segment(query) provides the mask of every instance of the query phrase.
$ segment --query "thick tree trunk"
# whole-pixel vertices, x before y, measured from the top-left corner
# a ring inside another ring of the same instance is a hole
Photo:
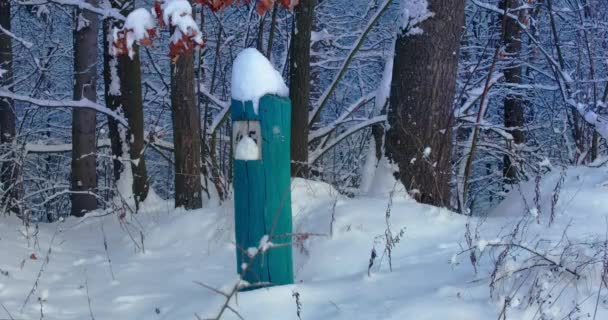
[[[6,149],[7,151],[11,152],[16,133],[16,115],[12,99],[0,98],[0,150]],[[6,208],[19,214],[16,203],[18,199],[18,188],[16,184],[19,171],[19,166],[17,161],[10,161],[3,164],[0,168],[0,183],[7,191],[3,199],[0,199],[0,208],[5,207],[1,205],[5,200],[9,202]],[[12,69],[13,65],[12,40],[10,36],[0,32],[0,68],[5,72],[0,79],[0,85],[2,87],[11,85],[13,80],[13,73]],[[11,12],[10,1],[0,1],[0,25],[7,30],[11,30]],[[17,157],[13,155],[11,158]]]
[[[172,113],[175,153],[175,206],[190,209],[202,208],[201,187],[201,173],[200,118],[195,102],[194,77],[194,56],[191,52],[187,54],[181,54],[171,68],[171,91]]]
[[[120,102],[118,92],[113,92],[112,88],[113,72],[118,76],[118,63],[115,58],[110,53],[110,35],[111,29],[114,23],[111,19],[106,19],[103,23],[104,67],[104,90],[105,104],[108,109],[115,111],[117,111],[120,106]],[[110,137],[113,160],[113,173],[114,181],[118,181],[124,169],[123,164],[121,160],[123,156],[123,142],[120,135],[119,124],[113,117],[108,116],[109,137]]]
[[[71,167],[72,171],[71,180],[72,193],[71,197],[72,203],[71,214],[75,216],[84,216],[87,212],[97,208],[97,202],[95,192],[97,182],[96,169],[96,111],[89,109],[77,108],[73,110],[72,129],[72,162]],[[76,9],[75,21],[73,37],[74,41],[74,90],[73,94],[74,100],[87,99],[91,101],[96,101],[97,52],[98,44],[98,14]],[[97,6],[98,0],[86,0],[86,3]]]
[[[442,206],[449,206],[449,184],[451,172],[451,128],[448,127],[449,117],[452,111],[455,89],[460,38],[464,23],[464,0],[445,1],[441,0],[429,0],[429,10],[435,14],[421,24],[422,34],[414,35],[399,35],[396,44],[388,117],[389,128],[387,132],[385,144],[386,156],[399,167],[395,175],[420,202]]]
[[[505,79],[506,83],[521,84],[522,68],[518,60],[521,50],[521,43],[520,38],[521,34],[521,30],[518,24],[511,19],[507,19],[505,27],[505,51],[509,58],[510,63],[504,70]],[[504,124],[508,131],[513,137],[513,141],[506,141],[510,144],[508,149],[512,151],[516,150],[515,145],[524,143],[525,139],[524,134],[522,129],[524,125],[524,117],[523,102],[520,96],[513,94],[508,94],[504,100]],[[510,184],[518,182],[518,166],[512,158],[505,154],[503,173],[505,178],[505,182]],[[506,8],[518,8],[520,5],[519,0],[501,0],[499,5],[502,10]]]
[[[296,16],[296,31],[292,35],[290,67],[290,96],[292,103],[292,111],[291,118],[292,124],[291,147],[291,166],[292,176],[306,177],[309,171],[308,164],[308,139],[309,127],[308,125],[311,83],[310,68],[311,35],[314,16],[314,10],[317,0],[310,0],[308,1],[303,1],[295,8]]]

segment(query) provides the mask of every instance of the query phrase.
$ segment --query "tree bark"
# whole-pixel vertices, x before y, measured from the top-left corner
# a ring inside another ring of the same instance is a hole
[[[521,43],[520,38],[521,34],[521,30],[518,24],[511,19],[507,19],[505,27],[505,52],[509,58],[509,65],[504,69],[505,83],[517,84],[521,84],[522,68],[518,60],[521,50]],[[507,141],[509,150],[514,151],[514,146],[525,142],[525,137],[522,129],[524,125],[524,115],[523,102],[519,95],[508,93],[504,100],[504,124],[508,132],[513,136],[513,140]],[[512,158],[508,155],[504,155],[504,162],[503,173],[506,184],[518,183],[518,166]],[[499,6],[503,11],[507,8],[518,8],[520,0],[501,0]]]
[[[292,124],[291,147],[291,159],[292,163],[291,168],[292,176],[303,177],[307,177],[309,172],[308,163],[308,140],[309,128],[308,124],[311,86],[310,63],[311,36],[316,0],[311,0],[307,1],[303,1],[295,8],[296,18],[296,31],[292,35],[290,67],[290,96],[292,104],[292,111],[291,118]]]
[[[97,182],[96,169],[96,112],[90,109],[76,108],[73,110],[72,127],[72,160],[71,167],[72,171],[71,180],[72,193],[71,197],[72,203],[71,214],[79,217],[83,216],[89,211],[97,209],[97,203],[95,192]],[[74,32],[73,31],[74,51],[74,89],[73,96],[74,100],[87,99],[91,101],[96,101],[97,52],[98,44],[98,15],[85,10],[76,9]],[[97,6],[98,0],[86,0],[86,3]]]
[[[115,21],[111,19],[105,19],[103,23],[104,66],[104,70],[103,74],[104,78],[104,90],[105,104],[107,108],[113,111],[117,111],[120,106],[119,95],[111,91],[112,81],[112,69],[115,68],[117,73],[118,67],[116,59],[110,53],[110,33]],[[120,135],[119,124],[113,117],[108,116],[109,135],[111,143],[111,148],[113,159],[113,173],[114,181],[118,181],[124,169],[123,164],[121,160],[123,156],[123,142]]]
[[[181,54],[171,68],[171,94],[173,129],[175,153],[175,207],[183,207],[187,209],[202,208],[201,176],[200,116],[195,104],[194,71],[194,56],[191,52],[186,54]]]
[[[104,42],[104,78],[106,85],[106,104],[111,109],[115,110],[122,107],[128,122],[129,127],[126,133],[126,142],[129,147],[129,153],[133,179],[132,189],[135,199],[136,207],[139,208],[139,203],[146,199],[149,189],[147,171],[144,154],[145,145],[141,71],[141,65],[138,45],[134,44],[132,49],[135,53],[132,60],[127,54],[116,57],[112,57],[109,53],[109,43]],[[124,166],[120,159],[124,153],[122,140],[118,129],[118,123],[112,118],[109,123],[113,155],[117,158],[114,161],[114,172],[115,180],[119,179]],[[133,0],[112,0],[111,4],[113,8],[119,9],[122,15],[126,16],[136,8]],[[112,68],[115,68],[120,84],[120,95],[113,95],[109,90],[112,79]],[[118,23],[107,20],[104,23],[104,36],[112,26],[121,27]]]
[[[145,149],[144,122],[142,91],[141,64],[139,50],[137,44],[133,44],[133,49],[135,53],[132,60],[128,55],[123,55],[118,58],[118,66],[121,88],[121,95],[120,102],[122,106],[129,125],[129,128],[126,135],[129,148],[133,179],[133,190],[136,204],[139,208],[139,203],[146,199],[149,189],[149,185],[146,165],[144,153]],[[125,17],[135,9],[135,0],[116,1],[122,13]]]
[[[460,38],[464,24],[464,0],[454,0],[447,3],[443,0],[429,0],[429,9],[435,15],[421,23],[422,34],[412,35],[401,34],[397,37],[388,113],[389,128],[386,135],[385,150],[387,158],[398,166],[398,170],[395,175],[418,201],[439,206],[449,206],[449,184],[451,173],[451,130],[448,123],[454,100]]]
[[[13,144],[16,134],[16,115],[12,99],[0,98],[0,146],[8,152],[13,153],[14,149],[11,145]],[[7,208],[11,211],[19,213],[17,202],[19,189],[16,184],[19,171],[18,161],[14,160],[3,164],[0,168],[0,185],[4,186],[6,193],[2,199],[0,199],[0,203],[8,202]],[[13,79],[13,69],[12,38],[4,33],[0,32],[0,68],[5,72],[0,79],[0,86],[4,87],[12,85]],[[7,30],[11,31],[11,10],[10,1],[0,1],[0,25]],[[12,159],[16,158],[17,154],[13,154]]]
[[[129,124],[129,128],[127,132],[127,140],[129,143],[129,148],[133,179],[133,191],[135,196],[135,200],[137,205],[146,199],[149,189],[147,171],[144,153],[145,142],[144,131],[144,119],[141,80],[141,65],[138,47],[134,48],[135,54],[132,60],[126,55],[118,57],[119,70],[121,87],[121,104],[124,110]]]

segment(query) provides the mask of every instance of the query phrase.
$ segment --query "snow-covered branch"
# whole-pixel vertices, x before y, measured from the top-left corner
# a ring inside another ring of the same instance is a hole
[[[231,103],[228,101],[224,101],[217,97],[207,90],[207,89],[202,83],[199,87],[199,92],[208,98],[214,103],[220,107],[221,111],[214,117],[211,125],[207,130],[207,134],[213,134],[226,118],[229,111],[230,111]]]
[[[351,127],[347,130],[327,143],[322,147],[314,151],[309,154],[309,164],[313,164],[323,155],[330,150],[336,145],[343,140],[347,138],[357,132],[365,128],[373,125],[377,123],[385,122],[387,118],[384,114],[380,116],[377,116],[367,120],[359,123]]]
[[[351,115],[362,106],[371,101],[376,97],[376,91],[374,91],[360,98],[349,106],[338,118],[327,125],[314,131],[309,134],[308,141],[311,142],[322,137],[327,135],[334,131],[340,124],[344,123],[345,119]]]
[[[81,0],[24,0],[17,3],[24,5],[41,5],[49,3],[52,3],[60,5],[67,5],[77,7],[83,10],[86,10],[99,15],[103,18],[112,18],[123,22],[126,18],[116,9],[112,8],[104,8],[91,5],[91,4]]]
[[[4,28],[0,25],[0,32],[1,32],[7,35],[24,46],[24,47],[28,49],[32,48],[33,44],[32,42],[25,40],[17,36],[8,30]]]
[[[468,97],[466,101],[462,105],[462,106],[455,110],[454,115],[456,117],[460,117],[464,116],[467,111],[473,107],[478,100],[482,97],[485,88],[485,84],[475,88],[470,89],[467,93],[468,93]],[[489,87],[487,88],[492,88],[498,81],[504,77],[504,73],[498,72],[491,76],[489,83]]]
[[[336,89],[338,84],[346,72],[352,60],[361,47],[367,36],[394,0],[385,0],[380,6],[380,7],[371,19],[362,33],[356,41],[353,48],[348,54],[346,59],[341,66],[339,71],[330,85],[320,97],[317,104],[310,114],[308,122],[310,126],[316,121],[320,113],[328,102],[331,95]]]
[[[94,110],[107,115],[113,118],[126,127],[128,126],[127,120],[122,116],[116,112],[109,109],[102,105],[92,101],[84,99],[78,101],[72,100],[48,100],[35,98],[24,95],[14,93],[0,87],[0,97],[9,98],[18,101],[27,102],[42,107],[57,108],[61,107],[72,108],[86,108]]]

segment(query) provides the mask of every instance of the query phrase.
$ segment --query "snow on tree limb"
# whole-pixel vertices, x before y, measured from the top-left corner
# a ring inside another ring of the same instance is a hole
[[[345,121],[351,114],[370,101],[374,100],[376,96],[376,91],[374,91],[363,96],[349,106],[338,118],[327,125],[321,128],[314,131],[310,132],[308,140],[310,142],[327,135],[334,131],[337,127]]]
[[[83,99],[78,101],[72,100],[48,100],[35,98],[24,95],[14,93],[0,87],[0,97],[12,99],[18,101],[27,102],[42,107],[61,108],[59,107],[74,108],[88,108],[107,115],[113,118],[127,128],[128,124],[125,118],[116,112],[109,109],[102,105],[87,99]]]
[[[570,107],[576,110],[588,124],[592,125],[600,136],[605,139],[608,139],[608,118],[597,114],[590,106],[577,102],[570,91],[570,86],[574,81],[570,75],[554,57],[551,53],[547,51],[530,31],[527,25],[521,22],[518,16],[511,14],[507,14],[507,17],[515,21],[521,29],[528,37],[535,46],[543,55],[555,73],[554,81],[558,83],[564,102]],[[504,11],[495,6],[480,0],[471,0],[476,5],[490,11],[504,14]]]
[[[8,30],[4,28],[0,25],[0,32],[4,33],[5,34],[14,40],[18,42],[28,49],[32,48],[33,44],[32,42],[25,40],[17,36]]]
[[[336,89],[338,84],[346,72],[352,60],[360,48],[369,33],[389,7],[393,0],[385,0],[371,19],[363,32],[355,42],[354,46],[348,54],[346,59],[341,66],[338,73],[334,78],[332,82],[319,99],[317,104],[311,112],[309,118],[308,122],[310,126],[316,121],[320,113],[327,103],[331,95]]]
[[[485,88],[485,84],[467,91],[468,97],[466,101],[459,108],[455,110],[454,115],[456,117],[462,117],[470,108],[474,106],[476,102],[480,99],[483,94]],[[505,76],[502,72],[498,72],[491,76],[489,83],[489,88],[493,87],[497,82]]]
[[[117,9],[111,8],[103,8],[94,6],[84,1],[80,0],[31,0],[27,1],[21,1],[20,4],[23,5],[40,5],[50,3],[61,5],[68,5],[77,7],[83,10],[86,10],[92,12],[101,16],[104,18],[112,18],[119,21],[123,21],[126,19]]]
[[[231,107],[231,103],[227,101],[224,101],[215,96],[205,88],[205,87],[202,83],[199,87],[199,92],[208,98],[214,103],[220,107],[221,111],[214,117],[211,125],[207,130],[207,134],[213,134],[216,130],[226,118],[229,112]]]
[[[336,145],[343,140],[347,138],[357,132],[365,128],[373,125],[377,123],[385,122],[387,119],[386,115],[381,115],[369,119],[365,121],[361,122],[356,125],[351,127],[346,131],[341,134],[333,139],[324,146],[311,152],[309,156],[309,164],[315,163],[319,158]]]

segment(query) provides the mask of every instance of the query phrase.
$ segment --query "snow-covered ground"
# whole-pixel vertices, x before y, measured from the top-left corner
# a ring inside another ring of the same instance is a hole
[[[548,227],[553,191],[562,174],[558,171],[548,175],[540,181],[541,200],[540,210],[534,208],[535,182],[522,185],[494,212],[484,219],[469,218],[441,209],[416,203],[402,194],[377,194],[349,199],[341,196],[327,184],[296,179],[293,183],[293,210],[295,232],[315,234],[294,246],[296,284],[240,293],[230,304],[246,319],[297,319],[298,303],[301,319],[496,319],[506,309],[506,319],[564,319],[578,305],[580,311],[571,313],[571,319],[608,319],[607,288],[599,294],[608,215],[608,169],[575,168],[567,170],[556,205],[554,222]],[[83,219],[70,218],[62,222],[26,228],[14,217],[0,217],[0,319],[41,319],[41,311],[46,319],[126,319],[196,319],[195,313],[203,319],[216,316],[225,298],[195,283],[200,282],[227,292],[237,281],[233,240],[233,215],[231,204],[189,212],[172,209],[172,203],[155,200],[146,203],[142,213],[120,221],[117,214],[95,217],[99,212]],[[387,209],[393,241],[391,260],[386,253]],[[373,248],[378,254],[368,275],[371,252]],[[490,288],[495,265],[501,265],[495,275],[495,290]],[[501,261],[502,244],[512,244]],[[233,313],[227,312],[222,319],[237,319]],[[576,261],[588,261],[577,270]],[[477,272],[470,262],[473,251]],[[536,255],[520,248],[532,248]],[[568,269],[581,277],[575,279]],[[504,308],[507,296],[511,304]]]

